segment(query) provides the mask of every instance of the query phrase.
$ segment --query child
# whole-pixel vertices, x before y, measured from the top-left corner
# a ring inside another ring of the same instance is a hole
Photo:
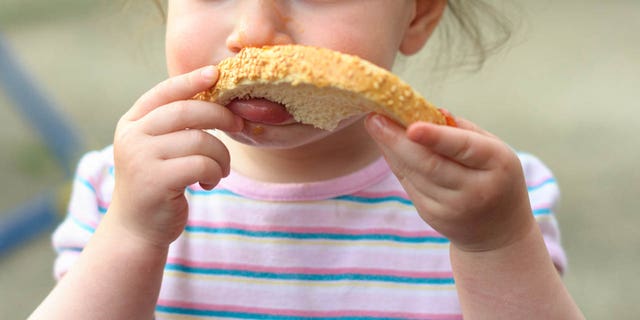
[[[165,52],[170,77],[142,96],[118,122],[113,147],[87,154],[80,162],[69,215],[53,236],[59,255],[55,269],[60,282],[31,317],[35,319],[184,319],[207,318],[460,319],[573,319],[582,317],[557,274],[565,266],[555,221],[550,212],[557,195],[556,185],[548,169],[531,155],[516,154],[501,140],[464,119],[457,118],[459,129],[417,122],[406,129],[379,115],[362,115],[343,121],[335,131],[325,131],[284,119],[276,121],[269,115],[281,112],[281,106],[267,101],[251,100],[224,106],[189,99],[214,84],[218,73],[212,65],[246,47],[295,43],[324,47],[356,55],[390,69],[398,52],[409,56],[419,51],[437,26],[448,2],[444,0],[234,1],[169,0]],[[200,129],[213,129],[226,133],[211,135]]]

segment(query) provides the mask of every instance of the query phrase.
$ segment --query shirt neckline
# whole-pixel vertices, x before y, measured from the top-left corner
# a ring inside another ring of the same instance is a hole
[[[251,199],[271,201],[308,201],[328,199],[357,192],[379,182],[390,174],[390,170],[384,158],[380,157],[374,162],[359,170],[347,175],[331,179],[321,181],[304,183],[274,183],[255,180],[232,170],[229,176],[221,180],[217,188],[226,189],[232,192]]]

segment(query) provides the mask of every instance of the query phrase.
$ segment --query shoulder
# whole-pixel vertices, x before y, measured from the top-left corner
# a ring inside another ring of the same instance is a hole
[[[104,199],[110,197],[114,181],[114,172],[113,149],[112,145],[100,150],[90,151],[83,155],[79,162],[76,170],[74,182],[75,186],[74,190],[83,189],[94,194],[96,197]]]
[[[531,205],[532,212],[539,226],[549,253],[557,269],[562,273],[567,269],[567,258],[561,243],[561,238],[559,226],[556,217],[557,209],[560,199],[560,192],[557,181],[551,170],[540,159],[533,155],[521,152],[517,153],[522,165],[525,177]]]
[[[83,175],[90,175],[92,176],[104,174],[109,174],[109,171],[112,171],[114,166],[113,155],[113,146],[109,146],[103,149],[91,151],[84,154],[79,161],[78,166],[76,171],[76,175],[82,176]]]
[[[557,183],[554,175],[550,168],[541,160],[537,157],[531,154],[524,152],[516,152],[519,158],[522,166],[526,182],[528,187],[540,187],[549,184],[555,184]]]
[[[518,153],[523,169],[528,193],[534,215],[538,218],[554,215],[554,210],[560,199],[560,190],[556,178],[548,166],[537,157],[531,154],[521,152]]]
[[[113,166],[114,161],[113,160],[113,147],[114,146],[110,145],[102,149],[89,151],[82,156],[79,163],[80,164],[79,168],[85,168],[94,167],[97,165],[101,166],[108,165]]]

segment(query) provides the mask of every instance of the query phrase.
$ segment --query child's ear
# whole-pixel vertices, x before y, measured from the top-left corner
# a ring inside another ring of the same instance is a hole
[[[425,44],[435,29],[442,17],[447,4],[447,0],[415,0],[415,14],[405,33],[403,40],[400,46],[400,52],[406,55],[411,55],[417,53]]]

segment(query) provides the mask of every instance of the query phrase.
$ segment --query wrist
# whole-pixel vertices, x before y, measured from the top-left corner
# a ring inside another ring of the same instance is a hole
[[[139,233],[121,221],[117,215],[111,215],[107,213],[98,227],[94,236],[100,238],[104,242],[124,253],[128,252],[133,255],[139,254],[139,255],[151,258],[155,256],[159,258],[166,259],[170,243],[161,242],[150,239]]]
[[[532,233],[538,231],[538,226],[533,215],[528,201],[520,201],[517,206],[504,210],[502,214],[487,218],[487,216],[482,217],[480,222],[470,224],[466,231],[460,234],[460,237],[450,239],[452,248],[464,252],[476,253],[489,252],[497,252],[504,248],[511,247],[522,241]]]
[[[487,250],[470,250],[452,245],[450,249],[450,256],[453,273],[457,283],[469,288],[482,288],[507,286],[503,289],[515,286],[525,291],[533,274],[540,276],[546,280],[559,277],[558,273],[547,250],[542,234],[537,224],[533,224],[517,238],[507,244]]]
[[[567,319],[582,318],[579,311],[565,288],[548,252],[539,228],[535,223],[531,228],[516,241],[502,247],[484,251],[470,251],[451,245],[451,263],[458,294],[465,317],[473,318],[496,314],[495,318],[524,318],[537,313],[538,318],[551,319]]]
[[[125,204],[129,203],[126,199],[122,199],[114,194],[110,207],[101,224],[107,225],[111,233],[129,241],[133,244],[146,247],[150,250],[168,250],[169,245],[182,233],[184,226],[179,226],[173,222],[169,217],[176,215],[169,212],[163,212],[159,209],[147,208],[133,208]]]
[[[457,256],[473,258],[471,257],[491,257],[492,260],[504,258],[508,258],[522,250],[528,249],[540,242],[544,243],[539,228],[532,217],[532,223],[524,223],[518,230],[518,232],[513,232],[508,235],[501,235],[495,238],[489,239],[481,243],[471,244],[466,243],[460,244],[452,242],[450,249],[452,257]]]

